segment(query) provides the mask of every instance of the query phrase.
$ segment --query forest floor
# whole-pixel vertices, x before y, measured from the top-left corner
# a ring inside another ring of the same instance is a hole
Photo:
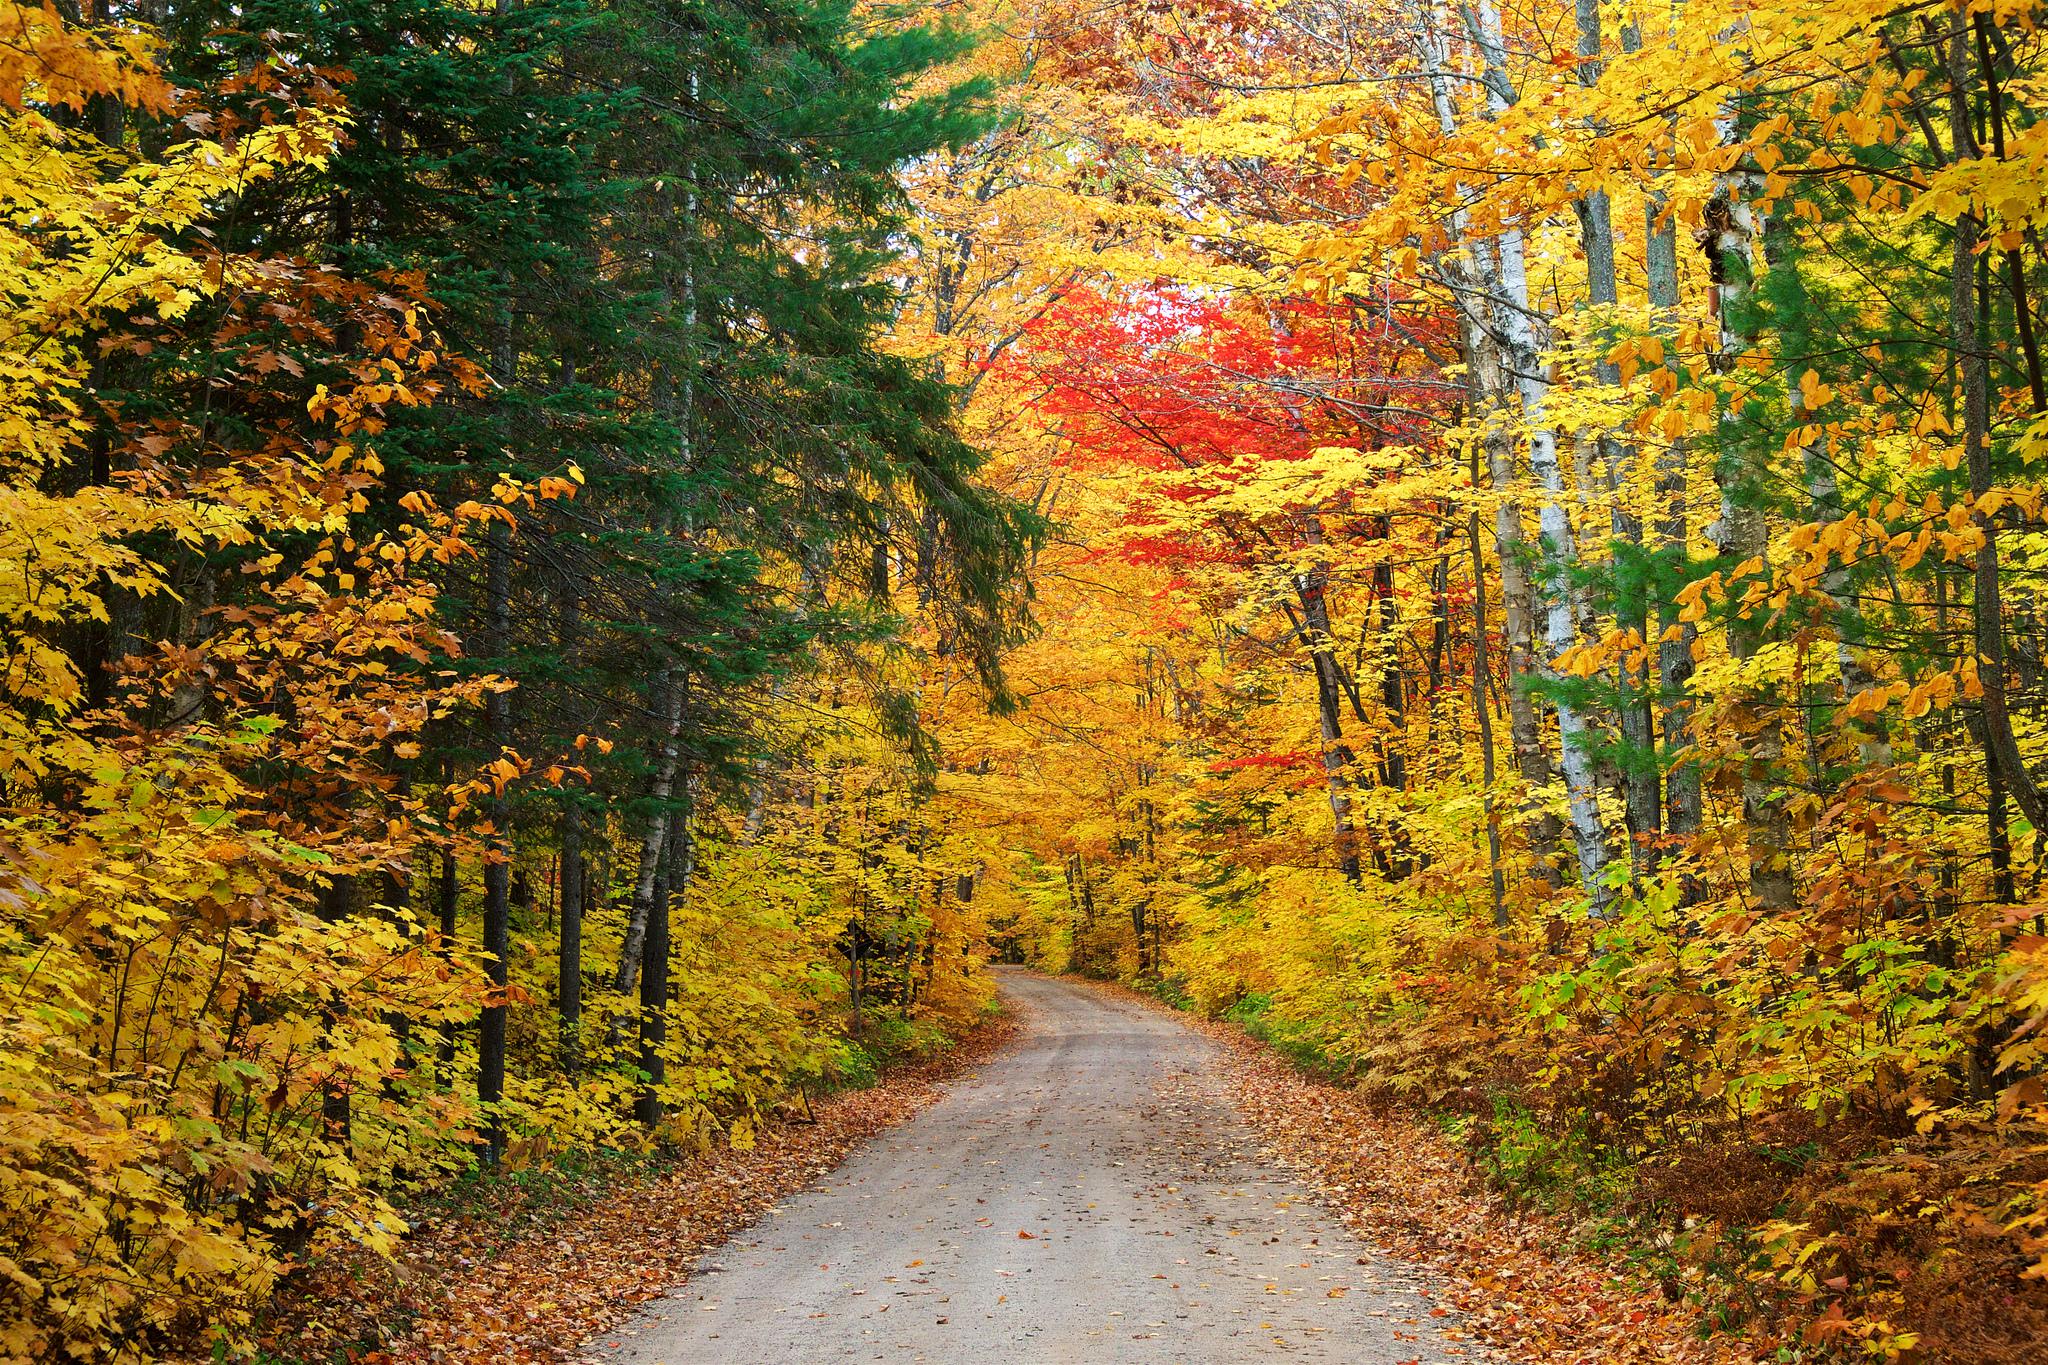
[[[1016,1020],[1007,1014],[985,1022],[931,1059],[888,1066],[874,1086],[814,1100],[809,1118],[789,1114],[765,1126],[749,1150],[721,1148],[684,1161],[614,1157],[575,1169],[540,1169],[515,1174],[418,1221],[392,1262],[364,1254],[329,1257],[293,1279],[266,1313],[261,1336],[265,1365],[423,1365],[444,1362],[515,1365],[571,1360],[584,1338],[684,1280],[699,1255],[841,1162],[857,1147],[939,1100],[946,1081],[970,1073],[1012,1038]]]
[[[518,1192],[428,1225],[408,1239],[396,1265],[339,1266],[301,1284],[273,1318],[272,1359],[392,1364],[599,1361],[643,1365],[870,1360],[1016,1364],[1277,1359],[1383,1365],[1480,1361],[1537,1365],[1750,1360],[1735,1342],[1701,1343],[1693,1314],[1550,1218],[1517,1212],[1479,1188],[1462,1151],[1424,1118],[1387,1112],[1310,1075],[1232,1026],[1194,1021],[1135,991],[1004,971],[1012,1018],[974,1033],[938,1061],[888,1072],[879,1085],[819,1102],[814,1123],[775,1123],[749,1152],[721,1151],[662,1169],[600,1172],[563,1199]]]
[[[1629,1267],[1619,1246],[1611,1254],[1594,1248],[1592,1230],[1558,1217],[1516,1206],[1482,1186],[1465,1151],[1425,1114],[1375,1105],[1351,1087],[1314,1076],[1232,1024],[1180,1017],[1188,1027],[1207,1036],[1217,1049],[1217,1064],[1202,1084],[1225,1095],[1259,1137],[1262,1152],[1310,1185],[1351,1231],[1385,1257],[1421,1268],[1434,1276],[1439,1304],[1500,1359],[1528,1365],[1644,1365],[1648,1362],[1722,1365],[1768,1358],[1734,1338],[1701,1339],[1699,1307],[1672,1299],[1652,1278]],[[1166,1004],[1122,987],[1100,986],[1102,990],[1168,1013]]]

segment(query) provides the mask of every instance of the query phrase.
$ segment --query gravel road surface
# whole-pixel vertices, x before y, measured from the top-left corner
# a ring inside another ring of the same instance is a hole
[[[1006,971],[1001,986],[1023,1021],[1020,1037],[915,1119],[883,1135],[733,1241],[706,1254],[686,1284],[586,1346],[597,1360],[674,1365],[868,1361],[1014,1365],[1275,1360],[1373,1365],[1482,1360],[1481,1349],[1444,1336],[1419,1273],[1373,1254],[1285,1172],[1259,1156],[1255,1139],[1204,1075],[1212,1045],[1168,1015],[1093,988]]]

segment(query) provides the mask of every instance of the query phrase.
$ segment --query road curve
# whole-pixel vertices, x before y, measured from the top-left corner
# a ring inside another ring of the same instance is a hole
[[[1254,1138],[1203,1075],[1213,1045],[1166,1014],[1094,989],[1014,971],[1002,973],[1002,991],[1022,1015],[1022,1035],[919,1116],[882,1136],[697,1265],[687,1284],[586,1345],[591,1358],[644,1365],[783,1365],[790,1362],[885,1361],[961,1365],[1091,1365],[1095,1362],[1230,1362],[1263,1359],[1372,1365],[1479,1360],[1481,1351],[1443,1336],[1419,1274],[1368,1251],[1286,1173],[1259,1156]]]

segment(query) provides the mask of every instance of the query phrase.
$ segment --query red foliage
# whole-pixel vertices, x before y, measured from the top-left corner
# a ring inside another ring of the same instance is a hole
[[[1395,308],[1319,303],[1303,298],[1247,306],[1186,288],[1158,285],[1112,293],[1078,288],[1033,324],[1000,366],[1015,387],[1036,394],[1033,404],[1046,425],[1070,442],[1060,458],[1076,470],[1145,472],[1156,496],[1195,507],[1240,484],[1264,462],[1300,462],[1322,447],[1380,449],[1429,441],[1447,390],[1423,351],[1447,326],[1441,318],[1395,318]],[[1128,532],[1112,550],[1129,561],[1174,566],[1250,563],[1265,548],[1296,543],[1302,506],[1282,506],[1268,517],[1222,510],[1197,533],[1162,526],[1157,514],[1137,507],[1127,515]],[[1341,496],[1312,509],[1342,518],[1349,499]],[[1362,466],[1360,488],[1378,476]]]

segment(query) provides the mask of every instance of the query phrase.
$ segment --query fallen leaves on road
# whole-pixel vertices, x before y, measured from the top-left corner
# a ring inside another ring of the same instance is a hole
[[[1521,1365],[1645,1365],[1649,1362],[1714,1365],[1755,1359],[1738,1341],[1698,1339],[1696,1312],[1668,1301],[1654,1286],[1635,1283],[1613,1264],[1573,1247],[1572,1229],[1549,1217],[1515,1213],[1477,1187],[1462,1154],[1416,1116],[1379,1110],[1349,1089],[1310,1077],[1275,1052],[1227,1024],[1192,1022],[1221,1045],[1222,1072],[1207,1081],[1245,1116],[1272,1155],[1315,1187],[1356,1232],[1387,1255],[1420,1265],[1433,1274],[1435,1295],[1461,1314],[1463,1327]]]
[[[1008,1018],[982,1026],[934,1061],[887,1072],[876,1086],[820,1100],[811,1123],[779,1122],[765,1127],[750,1150],[719,1149],[685,1161],[564,1216],[530,1217],[512,1189],[496,1208],[418,1228],[391,1263],[354,1253],[327,1258],[299,1274],[278,1301],[266,1331],[265,1348],[277,1357],[377,1365],[447,1365],[454,1362],[527,1363],[573,1361],[585,1341],[623,1316],[630,1307],[681,1285],[697,1257],[845,1159],[856,1146],[935,1102],[942,1081],[980,1064],[1015,1031]]]

